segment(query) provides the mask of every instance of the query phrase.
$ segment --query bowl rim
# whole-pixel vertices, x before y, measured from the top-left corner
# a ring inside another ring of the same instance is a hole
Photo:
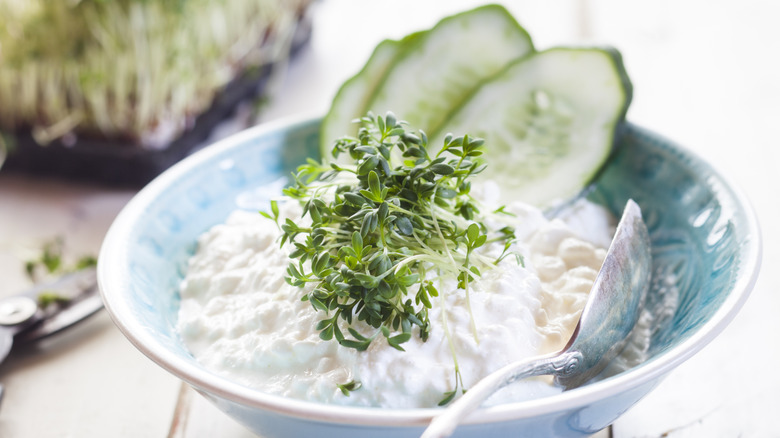
[[[119,292],[127,283],[116,280],[124,278],[123,263],[127,259],[123,244],[134,222],[164,189],[192,168],[250,140],[276,132],[292,130],[321,120],[320,114],[307,114],[282,118],[250,128],[216,142],[179,162],[157,177],[133,197],[110,226],[100,250],[97,269],[98,283],[105,306],[114,323],[131,343],[145,355],[164,369],[197,389],[232,402],[280,414],[321,422],[396,427],[425,426],[441,408],[395,409],[344,406],[295,399],[269,394],[243,386],[184,359],[169,350],[141,324],[134,319],[129,304]],[[743,210],[749,235],[755,237],[744,242],[744,266],[726,298],[709,320],[684,340],[659,356],[626,373],[622,373],[584,387],[539,399],[510,403],[481,408],[465,418],[462,424],[479,424],[522,419],[580,408],[659,379],[707,345],[732,321],[747,299],[757,280],[762,256],[761,232],[757,216],[749,200],[740,188],[723,173],[694,153],[660,135],[631,123],[625,122],[634,130],[651,139],[665,143],[681,155],[709,168],[713,175],[717,176],[734,199],[737,207]]]

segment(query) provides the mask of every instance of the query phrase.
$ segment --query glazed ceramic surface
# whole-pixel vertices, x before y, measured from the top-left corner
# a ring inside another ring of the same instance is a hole
[[[225,219],[236,207],[256,211],[267,207],[268,199],[279,194],[291,171],[308,156],[317,156],[319,118],[265,125],[244,132],[205,149],[171,168],[140,192],[119,215],[105,239],[99,259],[99,281],[106,306],[117,325],[134,345],[159,365],[193,386],[221,409],[262,436],[375,437],[418,436],[435,410],[397,410],[339,407],[282,398],[246,388],[210,372],[197,363],[183,345],[175,329],[179,302],[178,289],[199,234]],[[646,394],[672,369],[702,348],[724,328],[740,308],[755,282],[760,262],[761,244],[758,225],[748,201],[708,164],[660,136],[629,124],[621,131],[619,149],[588,196],[618,215],[629,197],[639,202],[651,234],[654,262],[653,279],[647,305],[661,316],[647,348],[652,358],[626,372],[614,374],[607,370],[598,382],[548,398],[492,407],[474,412],[454,434],[460,437],[507,436],[520,433],[526,436],[587,436],[607,426]]]

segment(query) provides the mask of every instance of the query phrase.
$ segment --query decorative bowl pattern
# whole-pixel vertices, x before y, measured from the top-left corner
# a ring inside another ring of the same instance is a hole
[[[179,300],[177,290],[200,233],[224,220],[234,208],[259,209],[285,184],[286,176],[307,156],[317,156],[319,118],[276,123],[251,129],[214,145],[180,162],[152,182],[127,205],[110,229],[99,257],[98,277],[105,304],[115,322],[133,344],[162,367],[193,386],[218,407],[262,436],[377,437],[419,436],[435,409],[397,410],[341,407],[287,399],[246,388],[208,371],[196,362],[184,347],[175,329]],[[744,196],[701,159],[657,135],[628,123],[619,137],[620,146],[613,160],[600,176],[589,196],[618,214],[630,196],[641,205],[651,233],[654,261],[654,278],[648,305],[663,315],[662,323],[654,329],[649,350],[651,359],[625,372],[605,375],[598,382],[548,398],[491,407],[477,411],[455,433],[461,437],[505,436],[520,431],[527,436],[585,436],[603,429],[651,390],[668,372],[706,345],[729,323],[744,302],[755,282],[761,258],[761,238],[755,214]]]

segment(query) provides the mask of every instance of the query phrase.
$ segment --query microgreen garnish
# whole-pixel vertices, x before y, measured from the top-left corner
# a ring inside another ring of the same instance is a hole
[[[56,291],[50,290],[45,290],[40,293],[37,298],[38,306],[43,309],[45,309],[52,305],[59,304],[63,304],[68,303],[71,299],[61,294]]]
[[[357,381],[353,380],[349,382],[344,384],[337,384],[338,389],[346,396],[349,396],[351,392],[361,388],[362,385],[360,381]]]
[[[263,216],[274,221],[278,225],[279,214],[280,214],[278,206],[278,202],[274,200],[270,200],[271,213],[270,213],[263,211],[258,212]]]
[[[456,396],[460,392],[464,393],[467,391],[464,389],[460,389],[463,387],[462,376],[456,366],[455,373],[455,386],[453,390],[444,393],[443,398],[438,404],[438,406],[444,406],[450,403]]]
[[[25,271],[29,279],[34,282],[39,282],[46,276],[78,271],[97,265],[97,261],[94,256],[89,255],[83,256],[77,260],[72,265],[68,265],[63,261],[64,245],[63,239],[58,237],[44,244],[39,255],[36,258],[25,261]]]
[[[332,153],[334,159],[346,154],[354,161],[349,166],[336,160],[329,164],[311,160],[297,169],[293,185],[284,190],[285,195],[300,202],[310,225],[287,218],[280,225],[278,206],[272,202],[271,212],[262,214],[278,223],[282,231],[281,244],[293,244],[286,280],[297,288],[313,282],[315,287],[302,298],[327,315],[316,327],[324,341],[334,339],[342,345],[363,351],[380,335],[391,346],[399,350],[412,336],[413,327],[417,328],[420,338],[425,341],[430,333],[429,310],[440,293],[435,284],[442,278],[456,279],[458,289],[463,291],[468,304],[469,284],[509,254],[514,235],[510,227],[495,231],[488,230],[478,204],[472,196],[470,178],[486,169],[481,160],[483,141],[477,138],[448,135],[436,152],[432,154],[425,132],[412,130],[390,112],[384,117],[369,114],[359,120],[361,127],[356,138],[345,137],[335,141]],[[476,251],[487,242],[504,242],[504,252],[496,261]],[[445,332],[456,363],[455,347],[447,329],[445,300],[440,300]],[[358,329],[353,323],[354,319],[365,322],[372,330]],[[476,340],[476,326],[471,316],[472,330]],[[346,320],[346,333],[338,324]],[[456,368],[456,391],[460,379]]]

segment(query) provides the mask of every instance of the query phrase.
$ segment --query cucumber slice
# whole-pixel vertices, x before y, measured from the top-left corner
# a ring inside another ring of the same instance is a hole
[[[369,101],[379,83],[386,75],[398,53],[402,42],[394,40],[384,40],[376,47],[363,68],[358,73],[343,84],[336,94],[329,110],[322,122],[320,137],[320,147],[323,157],[330,157],[330,149],[334,140],[346,135],[355,136],[357,132],[357,125],[351,121],[364,115]]]
[[[437,131],[447,114],[454,108],[460,105],[479,83],[503,69],[508,63],[533,51],[532,39],[504,7],[497,5],[487,5],[443,19],[429,31],[421,34],[416,38],[406,40],[392,67],[388,72],[371,99],[367,109],[379,115],[391,111],[400,119],[406,120],[412,126],[427,132]]]
[[[612,151],[616,126],[624,118],[632,96],[632,88],[618,52],[612,49],[588,49],[556,48],[536,53],[515,62],[479,87],[463,105],[454,109],[440,130],[431,134],[431,145],[440,145],[448,132],[485,138],[484,157],[489,169],[479,177],[497,180],[502,187],[502,201],[520,200],[545,208],[578,195],[594,178],[603,166]]]

